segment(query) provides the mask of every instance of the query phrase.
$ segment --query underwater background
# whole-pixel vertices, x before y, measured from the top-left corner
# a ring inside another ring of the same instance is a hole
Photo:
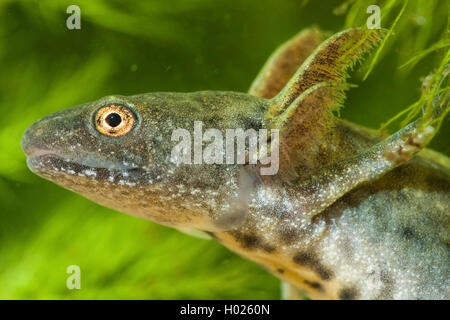
[[[278,299],[281,295],[279,281],[256,264],[243,259],[212,240],[197,239],[165,227],[102,207],[33,174],[28,170],[20,144],[21,135],[31,123],[50,113],[112,94],[130,95],[155,91],[227,90],[245,92],[270,54],[281,44],[302,29],[314,25],[333,34],[349,27],[363,26],[370,15],[365,12],[368,5],[377,4],[382,8],[381,26],[394,30],[375,61],[371,57],[354,71],[349,81],[359,86],[350,90],[340,117],[377,129],[383,123],[419,99],[421,79],[437,67],[448,49],[449,27],[449,3],[445,0],[328,1],[282,0],[174,0],[170,1],[66,0],[0,0],[0,299]],[[450,123],[447,118],[429,147],[450,156]],[[81,10],[81,30],[70,30],[66,28],[67,6],[77,4]],[[68,290],[66,286],[68,265],[78,265],[81,269],[81,290]],[[363,77],[372,61],[374,67],[364,82]],[[400,127],[398,123],[389,127],[391,133]],[[412,58],[412,63],[398,68]]]

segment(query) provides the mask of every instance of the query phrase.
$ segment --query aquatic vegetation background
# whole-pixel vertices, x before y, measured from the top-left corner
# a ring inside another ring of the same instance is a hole
[[[35,176],[28,170],[20,146],[20,135],[32,122],[52,112],[111,94],[128,95],[152,91],[247,90],[262,65],[276,47],[303,28],[314,25],[334,33],[348,27],[365,25],[367,5],[378,4],[382,7],[382,27],[391,28],[396,20],[392,34],[375,60],[368,60],[353,75],[350,81],[360,86],[349,91],[342,117],[375,129],[420,98],[420,79],[439,66],[448,50],[449,41],[448,0],[411,0],[407,3],[401,0],[301,1],[297,0],[211,1],[204,0],[144,1],[105,1],[0,0],[0,7],[0,206],[0,298],[47,299],[105,298],[206,299],[234,298],[251,299],[279,298],[279,281],[254,264],[244,260],[214,242],[193,238],[170,229],[107,209]],[[449,155],[450,120],[446,119],[430,147]],[[69,31],[66,27],[66,7],[71,4],[80,5],[82,17],[82,30]],[[66,267],[73,264],[81,266],[82,290],[66,289]],[[366,80],[362,81],[372,62],[374,66]],[[411,60],[414,61],[403,68],[398,67]]]

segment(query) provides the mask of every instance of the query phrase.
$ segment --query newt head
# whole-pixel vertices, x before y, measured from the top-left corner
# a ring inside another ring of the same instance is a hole
[[[30,169],[38,175],[103,205],[174,227],[181,226],[185,228],[193,227],[208,230],[218,230],[210,221],[219,219],[213,212],[219,212],[218,207],[226,206],[229,197],[237,191],[238,165],[193,164],[188,166],[174,161],[172,151],[179,141],[173,141],[173,132],[180,127],[193,133],[195,121],[203,121],[205,128],[261,128],[262,111],[268,100],[243,94],[207,91],[188,94],[178,93],[157,93],[137,95],[129,97],[114,95],[52,114],[32,124],[23,135],[21,143]]]

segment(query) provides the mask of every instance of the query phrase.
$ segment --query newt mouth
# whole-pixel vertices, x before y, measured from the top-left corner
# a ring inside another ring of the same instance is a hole
[[[125,171],[138,169],[138,166],[129,162],[126,163],[100,157],[92,152],[85,152],[73,150],[72,152],[64,153],[50,150],[44,146],[40,146],[40,140],[36,144],[35,137],[25,134],[22,138],[21,145],[24,152],[27,157],[27,163],[29,168],[36,173],[48,170],[61,170],[67,169],[72,171],[93,170],[98,170],[102,169],[111,171]]]
[[[143,179],[149,177],[148,181],[154,181],[153,172],[147,172],[133,163],[104,158],[91,151],[85,151],[78,149],[81,145],[70,147],[68,152],[61,152],[48,147],[52,144],[38,132],[36,124],[34,124],[27,129],[22,138],[21,145],[24,152],[27,157],[27,165],[32,172],[44,178],[68,188],[73,188],[75,185],[88,183],[93,180],[97,183],[115,184],[119,185],[132,186],[136,185],[140,182],[144,183]]]
[[[141,182],[142,178],[147,178],[148,173],[144,172],[140,169],[121,170],[117,170],[105,168],[93,167],[79,163],[70,159],[65,159],[57,155],[50,153],[37,153],[27,159],[27,164],[31,171],[44,178],[61,185],[69,189],[76,189],[73,185],[84,185],[90,181],[94,180],[98,183],[102,183],[117,185],[121,185],[130,187],[147,183],[152,179],[145,179]]]
[[[97,175],[98,168],[93,167],[81,164],[78,162],[70,159],[66,159],[53,153],[47,153],[41,150],[41,151],[34,152],[29,156],[27,158],[27,164],[31,171],[37,174],[46,176],[47,178],[49,175],[53,176],[59,173],[71,175],[83,175],[89,177],[96,177]],[[108,169],[102,168],[104,170]]]

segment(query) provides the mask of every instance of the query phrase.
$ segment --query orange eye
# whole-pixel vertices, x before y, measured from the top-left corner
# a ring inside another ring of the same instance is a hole
[[[135,122],[135,117],[129,108],[121,105],[116,105],[112,104],[103,107],[98,110],[95,116],[95,124],[98,131],[103,134],[112,137],[117,137],[122,136],[126,134],[131,131],[134,126]]]

